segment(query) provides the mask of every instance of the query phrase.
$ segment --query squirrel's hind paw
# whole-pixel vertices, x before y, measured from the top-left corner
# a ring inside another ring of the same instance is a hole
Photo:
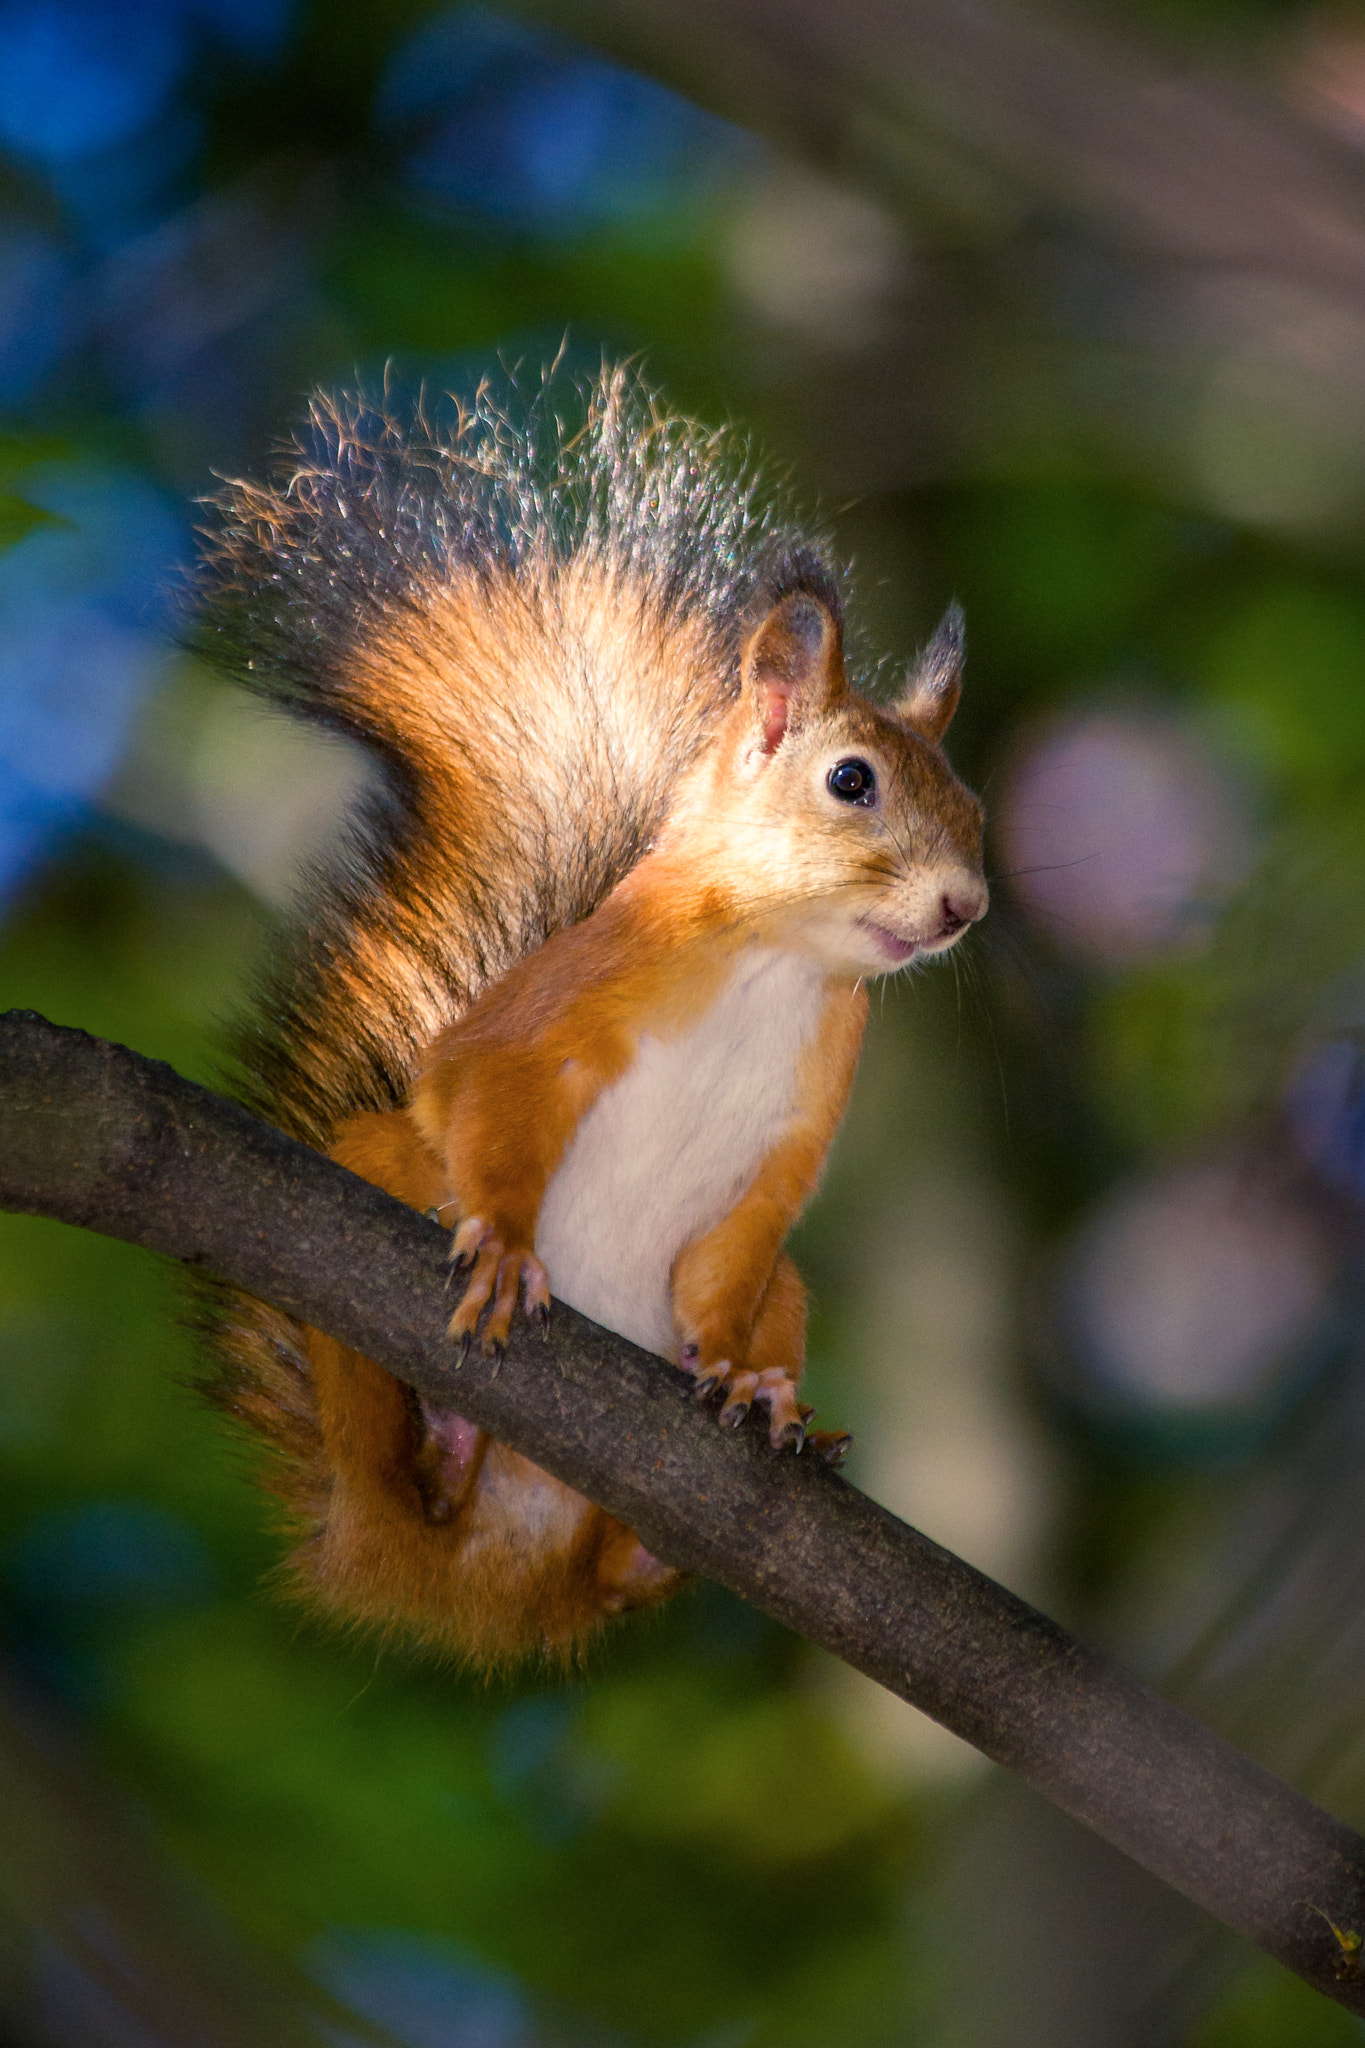
[[[463,1221],[452,1244],[451,1261],[456,1270],[473,1258],[473,1267],[463,1299],[448,1324],[448,1336],[461,1342],[466,1352],[485,1309],[489,1309],[482,1334],[482,1349],[501,1355],[507,1343],[519,1295],[524,1293],[525,1313],[545,1326],[548,1320],[551,1297],[547,1271],[528,1249],[509,1248],[482,1218],[470,1217]]]
[[[757,1376],[733,1364],[728,1357],[713,1358],[704,1355],[704,1347],[695,1341],[682,1345],[679,1361],[681,1370],[693,1378],[695,1399],[705,1402],[721,1391],[730,1397],[742,1383],[747,1383],[747,1391],[741,1391],[739,1397],[746,1411],[757,1383]],[[731,1424],[743,1419],[741,1415],[730,1417],[726,1413],[731,1407],[731,1399],[727,1398],[721,1416]]]

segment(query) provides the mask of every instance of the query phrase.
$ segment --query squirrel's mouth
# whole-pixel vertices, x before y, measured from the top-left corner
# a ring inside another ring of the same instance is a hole
[[[919,942],[902,938],[868,917],[859,920],[863,927],[873,935],[889,959],[898,964],[903,964],[909,960],[920,950]]]

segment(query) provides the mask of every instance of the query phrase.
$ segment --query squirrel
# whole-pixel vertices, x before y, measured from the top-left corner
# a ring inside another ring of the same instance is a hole
[[[554,1294],[682,1370],[730,1427],[758,1406],[775,1449],[802,1449],[805,1294],[783,1239],[816,1184],[851,1087],[873,978],[946,951],[986,910],[981,805],[951,771],[940,744],[959,697],[964,631],[955,605],[890,704],[855,693],[844,672],[842,596],[827,546],[804,536],[732,437],[671,416],[632,372],[603,369],[575,431],[553,414],[551,384],[515,418],[484,389],[442,429],[357,398],[317,399],[270,481],[225,484],[206,540],[201,645],[264,698],[361,742],[382,769],[333,865],[306,884],[297,938],[273,972],[240,1045],[251,1107],[453,1231],[452,1258],[470,1277],[450,1325],[453,1342],[499,1350],[518,1311],[543,1320]],[[534,1656],[571,1661],[610,1616],[665,1600],[682,1581],[617,1520],[456,1414],[438,1413],[374,1363],[260,1303],[235,1295],[217,1311],[214,1397],[274,1450],[265,1475],[296,1538],[285,1582],[314,1608],[494,1670]],[[811,1433],[809,1446],[835,1463],[848,1438]]]

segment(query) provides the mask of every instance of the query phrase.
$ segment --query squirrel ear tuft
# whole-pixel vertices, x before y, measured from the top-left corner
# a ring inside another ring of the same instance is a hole
[[[965,649],[965,620],[961,607],[954,601],[948,608],[931,639],[911,669],[905,689],[892,708],[895,715],[932,741],[940,740],[948,727],[959,702]]]
[[[772,754],[790,728],[796,728],[808,714],[832,706],[845,692],[841,628],[830,610],[817,596],[798,590],[782,598],[753,631],[744,648],[741,666],[742,691],[758,730],[762,752]]]

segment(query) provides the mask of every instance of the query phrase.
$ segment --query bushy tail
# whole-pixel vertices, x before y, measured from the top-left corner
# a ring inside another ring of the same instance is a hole
[[[286,960],[262,997],[268,1016],[240,1047],[256,1107],[319,1144],[345,1115],[402,1100],[416,1054],[488,981],[558,928],[586,916],[641,855],[717,708],[735,691],[738,628],[770,563],[793,546],[743,454],[727,438],[666,415],[636,380],[617,370],[583,393],[546,383],[516,425],[485,389],[440,432],[421,413],[409,427],[363,399],[318,399],[269,483],[227,485],[208,536],[200,646],[259,694],[361,742],[384,770],[335,870],[314,879],[303,906],[306,944]]]

